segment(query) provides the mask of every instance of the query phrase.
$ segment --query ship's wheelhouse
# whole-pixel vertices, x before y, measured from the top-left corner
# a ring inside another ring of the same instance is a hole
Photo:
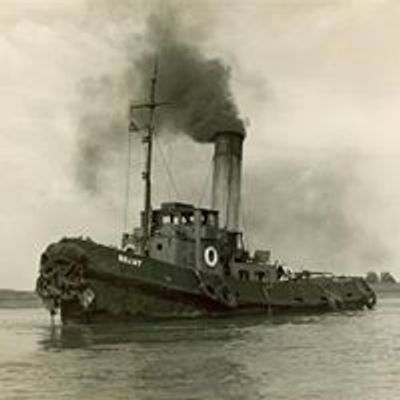
[[[242,233],[229,231],[219,226],[219,214],[216,210],[201,208],[197,208],[189,204],[172,202],[162,204],[161,207],[152,211],[151,226],[148,248],[150,257],[157,260],[182,267],[205,271],[219,275],[232,276],[240,280],[249,280],[264,281],[269,265],[269,252],[257,251],[254,257],[250,257],[244,247]],[[143,229],[138,227],[133,234],[125,238],[125,248],[140,249]],[[261,257],[260,253],[266,253],[268,257]]]
[[[207,261],[212,264],[213,270],[217,271],[220,263],[218,239],[220,230],[219,225],[219,216],[218,211],[202,208],[196,208],[191,204],[175,203],[163,203],[161,207],[152,211],[150,231],[150,236],[148,245],[149,251],[149,256],[160,261],[178,265],[182,267],[202,269],[203,267],[207,267]],[[143,229],[138,227],[130,238],[125,236],[125,245],[132,244],[133,249],[139,249],[142,238]],[[207,254],[206,259],[203,254]],[[210,248],[214,250],[206,250]]]
[[[196,208],[192,205],[180,203],[163,203],[159,209],[153,211],[152,218],[150,245],[150,256],[158,260],[189,268],[202,269],[207,261],[216,269],[219,263],[218,234],[219,230],[218,211],[201,208]],[[203,258],[208,250],[208,258]],[[215,249],[210,251],[208,248]]]

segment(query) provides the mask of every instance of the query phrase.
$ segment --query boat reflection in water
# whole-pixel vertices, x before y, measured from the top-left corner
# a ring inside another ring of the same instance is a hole
[[[113,399],[119,393],[130,393],[128,398],[141,399],[149,398],[166,399],[192,399],[209,398],[211,393],[221,399],[244,398],[255,399],[260,397],[257,383],[240,359],[239,353],[246,350],[246,332],[259,324],[268,324],[265,317],[254,318],[214,319],[200,319],[188,321],[171,321],[158,324],[147,322],[130,324],[58,325],[44,329],[40,345],[46,352],[61,352],[66,361],[65,368],[74,376],[78,376],[86,382],[91,381],[101,387],[103,379],[109,379],[113,387],[105,389]],[[80,396],[90,399],[101,389],[85,384],[76,388]],[[73,359],[73,365],[68,365],[68,361]]]

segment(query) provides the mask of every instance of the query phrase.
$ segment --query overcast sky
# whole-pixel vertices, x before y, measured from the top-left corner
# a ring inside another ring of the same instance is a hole
[[[40,254],[46,245],[67,235],[88,235],[104,243],[118,244],[123,224],[125,152],[111,162],[104,175],[102,193],[97,195],[86,193],[76,180],[75,165],[80,133],[78,128],[82,105],[82,84],[88,80],[117,79],[131,66],[132,52],[141,53],[140,39],[148,13],[163,13],[170,5],[185,22],[187,34],[197,35],[199,44],[207,57],[217,57],[232,68],[232,90],[242,116],[247,122],[244,175],[244,222],[250,245],[271,247],[276,257],[299,266],[352,273],[386,269],[400,275],[399,251],[400,229],[400,138],[400,3],[396,0],[355,0],[163,1],[161,6],[149,1],[73,0],[2,0],[0,10],[0,125],[1,211],[0,248],[1,254],[0,287],[33,289]],[[182,200],[193,201],[194,176],[203,186],[211,153],[210,146],[187,143],[188,139],[176,137],[164,143]],[[132,194],[132,210],[140,205],[139,192]],[[196,154],[196,165],[187,154],[188,145]],[[161,189],[156,200],[166,198]],[[185,154],[179,155],[179,148],[185,149]]]

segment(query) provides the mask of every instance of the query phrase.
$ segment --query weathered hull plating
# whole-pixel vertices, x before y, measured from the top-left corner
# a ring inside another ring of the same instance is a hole
[[[376,297],[374,293],[362,278],[354,277],[333,277],[321,276],[277,281],[273,285],[261,282],[239,280],[232,277],[226,277],[222,280],[210,274],[197,273],[191,269],[160,262],[153,259],[128,255],[115,248],[100,245],[87,240],[77,239],[65,239],[60,242],[49,246],[42,257],[40,274],[37,284],[37,292],[53,314],[59,308],[63,322],[97,322],[129,320],[136,318],[174,318],[257,313],[304,312],[322,312],[326,311],[370,308],[375,305]]]

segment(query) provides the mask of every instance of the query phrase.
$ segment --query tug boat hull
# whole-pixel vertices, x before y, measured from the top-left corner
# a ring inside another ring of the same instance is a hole
[[[249,280],[240,280],[230,276],[222,279],[211,274],[199,273],[189,268],[184,268],[147,257],[135,256],[112,247],[100,245],[89,240],[77,239],[65,239],[49,246],[42,256],[40,273],[37,283],[37,292],[52,314],[59,310],[63,322],[89,323],[138,319],[187,318],[206,316],[231,316],[239,314],[264,313],[320,312],[361,309],[365,307],[372,308],[376,302],[376,296],[362,277],[308,276],[279,280],[274,283],[257,282]]]

